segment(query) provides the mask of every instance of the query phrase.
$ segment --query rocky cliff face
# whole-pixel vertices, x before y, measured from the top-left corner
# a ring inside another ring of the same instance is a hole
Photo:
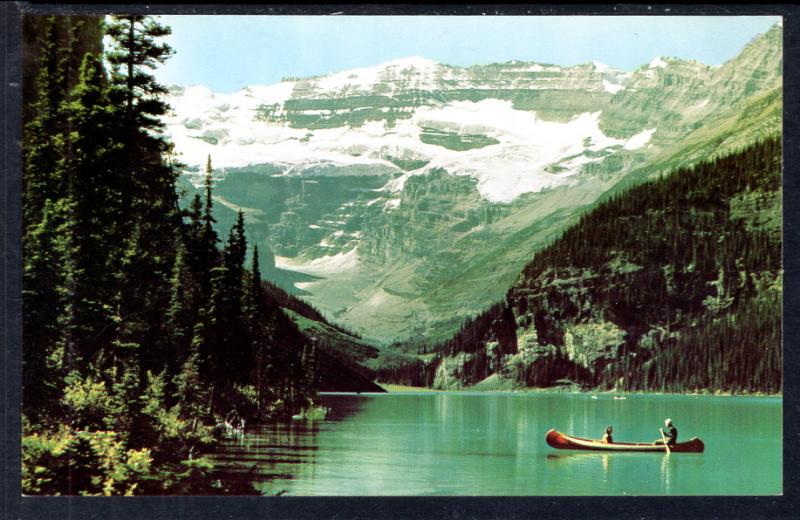
[[[749,43],[738,56],[719,67],[712,67],[696,62],[664,57],[656,59],[634,71],[625,88],[618,92],[611,100],[601,119],[601,128],[610,136],[629,136],[645,127],[657,127],[656,141],[669,142],[702,126],[716,115],[749,100],[752,96],[782,88],[782,28],[776,25],[771,30]]]
[[[536,109],[542,117],[566,119],[579,113],[596,110],[627,82],[630,75],[597,62],[570,67],[516,61],[463,68],[437,63],[417,56],[392,61],[374,67],[352,70],[326,76],[288,81],[291,86],[291,97],[283,103],[261,105],[260,115],[267,121],[287,121],[293,126],[303,128],[331,128],[346,124],[358,125],[368,121],[393,121],[412,117],[416,109],[422,106],[452,101],[479,101],[487,99],[512,100],[514,108],[524,110]]]
[[[517,386],[552,386],[565,379],[579,383],[586,388],[668,390],[725,389],[735,391],[781,391],[780,293],[782,287],[780,221],[780,141],[775,139],[754,145],[740,153],[642,185],[597,207],[553,244],[538,254],[507,293],[504,301],[471,321],[451,340],[440,345],[433,386],[444,389],[486,384],[490,378],[499,389]]]
[[[518,62],[459,68],[415,57],[321,77],[286,80],[273,86],[254,86],[230,95],[215,94],[202,87],[175,87],[168,101],[174,107],[166,128],[184,161],[198,170],[210,154],[216,167],[219,226],[225,233],[239,207],[245,211],[249,237],[276,267],[266,274],[306,297],[327,314],[371,339],[386,341],[408,337],[444,338],[466,318],[500,298],[536,249],[557,237],[576,216],[612,187],[648,165],[675,167],[677,157],[707,157],[719,148],[732,147],[745,128],[750,133],[744,140],[774,133],[780,124],[781,28],[776,27],[747,46],[739,57],[717,68],[673,58],[658,58],[628,74],[595,62],[574,67]],[[190,194],[199,177],[188,171],[186,178]],[[698,146],[686,153],[687,139]]]

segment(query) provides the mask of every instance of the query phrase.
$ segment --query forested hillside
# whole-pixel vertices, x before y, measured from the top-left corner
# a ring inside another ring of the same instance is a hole
[[[450,388],[477,384],[490,376],[495,385],[544,387],[573,382],[585,388],[674,391],[782,392],[782,340],[781,142],[770,138],[731,155],[670,174],[615,195],[585,215],[559,239],[534,256],[502,303],[466,323],[454,338],[438,346],[439,356],[415,376],[437,387]]]
[[[300,332],[281,307],[291,307],[314,318],[316,312],[261,280],[257,250],[249,252],[241,212],[226,236],[220,237],[214,227],[211,181],[187,210],[180,209],[175,185],[179,172],[159,119],[168,108],[159,98],[166,90],[153,79],[152,70],[173,53],[161,39],[171,31],[147,16],[121,16],[104,27],[100,17],[38,18],[25,26],[39,28],[40,37],[27,66],[36,72],[24,130],[23,215],[23,491],[28,494],[112,494],[226,492],[225,483],[211,491],[213,466],[202,455],[236,418],[255,420],[291,415],[314,407],[318,388],[375,389],[374,385]],[[101,53],[103,32],[111,44]],[[72,38],[95,39],[76,46]],[[212,177],[210,157],[206,177]]]

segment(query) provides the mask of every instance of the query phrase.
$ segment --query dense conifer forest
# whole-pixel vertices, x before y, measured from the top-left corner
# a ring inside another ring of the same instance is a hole
[[[438,346],[439,356],[433,363],[415,363],[385,375],[409,380],[434,382],[434,369],[442,358],[461,356],[460,365],[448,374],[464,385],[476,384],[494,372],[520,386],[550,386],[572,382],[587,388],[670,391],[782,392],[782,341],[781,142],[771,138],[726,157],[714,159],[689,169],[682,169],[619,193],[589,212],[552,244],[536,254],[502,302],[466,323],[452,339]],[[446,386],[447,382],[438,377],[435,385]]]
[[[249,253],[241,212],[227,236],[219,237],[214,228],[210,157],[206,172],[205,197],[196,196],[188,210],[180,210],[175,184],[180,165],[174,158],[170,144],[162,138],[160,118],[168,108],[158,99],[166,91],[152,77],[152,71],[173,53],[161,40],[170,29],[144,16],[119,16],[106,26],[99,17],[34,17],[25,22],[40,34],[31,63],[35,73],[24,130],[23,229],[23,491],[28,494],[152,494],[232,491],[224,486],[210,490],[212,465],[203,455],[228,428],[240,426],[239,419],[254,420],[285,416],[313,407],[319,381],[317,346],[302,335],[280,309],[283,304],[314,313],[277,288],[261,282],[257,250]],[[101,53],[103,32],[111,39]]]

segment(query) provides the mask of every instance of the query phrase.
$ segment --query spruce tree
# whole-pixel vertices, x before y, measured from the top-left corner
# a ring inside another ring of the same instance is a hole
[[[54,17],[49,17],[46,32],[41,41],[41,51],[39,63],[39,73],[35,80],[36,88],[36,101],[33,106],[33,118],[25,125],[23,136],[24,169],[23,174],[23,224],[26,229],[40,221],[45,200],[54,201],[63,195],[61,177],[61,159],[64,153],[65,127],[64,104],[66,100],[63,69],[65,59],[59,43],[59,33]]]
[[[110,336],[114,283],[110,262],[116,250],[113,238],[115,221],[125,217],[116,212],[112,201],[116,200],[114,179],[118,148],[114,142],[114,109],[110,103],[102,63],[91,54],[87,54],[82,65],[80,80],[73,92],[69,112],[71,122],[70,153],[65,162],[66,197],[68,201],[63,205],[67,208],[64,238],[65,250],[63,262],[65,287],[65,312],[63,318],[67,354],[86,362],[90,361]]]
[[[121,306],[133,309],[139,308],[146,315],[145,326],[141,339],[148,351],[142,353],[143,371],[150,369],[158,372],[157,360],[162,357],[169,344],[167,329],[168,306],[170,299],[170,279],[174,265],[175,246],[181,224],[181,216],[177,209],[177,195],[175,190],[176,170],[164,159],[170,146],[158,135],[163,126],[158,117],[166,113],[167,106],[158,97],[167,92],[164,86],[157,83],[150,71],[163,62],[173,53],[170,47],[157,39],[170,34],[169,29],[162,26],[149,17],[130,15],[113,17],[107,31],[111,44],[106,54],[111,67],[112,99],[118,103],[122,112],[118,120],[119,141],[122,147],[122,158],[117,165],[129,183],[121,203],[126,220],[121,230],[121,236],[130,236],[137,230],[137,256],[145,269],[141,270],[140,289],[131,293],[120,291],[118,297]]]
[[[168,313],[168,330],[171,337],[169,353],[167,357],[167,370],[169,376],[175,376],[187,358],[195,321],[195,316],[193,312],[194,302],[196,296],[191,272],[188,267],[187,258],[188,254],[182,240],[177,240],[177,249],[171,282],[171,288],[170,303]]]
[[[274,379],[274,369],[271,332],[272,309],[267,309],[258,258],[258,245],[253,248],[252,273],[248,290],[246,308],[249,334],[252,344],[252,351],[255,355],[255,365],[253,370],[252,379],[256,392],[258,412],[259,416],[264,416],[274,398],[274,393],[271,389]]]
[[[64,222],[69,204],[65,199],[65,165],[64,156],[69,137],[66,131],[67,110],[66,105],[67,96],[64,75],[64,64],[68,56],[61,47],[58,26],[54,17],[45,19],[43,36],[39,39],[40,49],[34,99],[23,133],[22,217],[23,277],[22,303],[23,307],[23,409],[31,419],[41,415],[53,400],[58,380],[52,358],[56,355],[61,336],[59,324],[64,308],[63,294],[65,238]]]
[[[253,249],[253,253],[251,273],[249,277],[249,285],[247,293],[247,302],[246,307],[251,328],[255,327],[258,324],[263,322],[267,312],[265,301],[265,294],[262,281],[258,255],[259,253],[257,244]]]
[[[150,17],[138,15],[113,16],[106,33],[113,41],[111,48],[107,50],[106,56],[112,67],[111,80],[118,87],[119,97],[124,107],[124,118],[131,137],[144,136],[146,132],[160,129],[164,126],[158,118],[166,112],[167,106],[158,97],[167,93],[167,89],[156,82],[154,77],[149,71],[164,63],[173,53],[171,46],[158,40],[172,33],[170,28],[160,24]]]
[[[186,214],[189,220],[183,228],[184,240],[187,256],[186,262],[189,268],[194,274],[197,280],[201,280],[201,273],[209,268],[204,262],[204,256],[205,244],[204,239],[203,206],[200,194],[198,192],[194,197]]]
[[[211,359],[212,372],[220,372],[215,377],[226,377],[234,381],[245,381],[249,375],[248,365],[252,359],[244,312],[244,260],[246,252],[246,243],[243,214],[240,210],[237,222],[231,229],[223,254],[222,264],[212,272],[211,325],[212,330],[211,334],[212,342],[209,346],[212,352]]]
[[[56,354],[56,347],[61,337],[60,318],[64,309],[62,290],[64,283],[63,270],[64,200],[55,202],[46,200],[41,221],[35,226],[30,226],[25,233],[29,242],[25,252],[23,276],[23,373],[22,383],[23,397],[23,411],[33,421],[48,410],[43,409],[54,401],[58,378],[57,367],[51,359]]]
[[[209,411],[207,407],[209,403],[209,394],[212,389],[208,384],[209,378],[203,377],[202,368],[202,358],[205,350],[206,324],[205,312],[201,310],[201,315],[194,328],[187,357],[176,380],[176,391],[181,418],[192,422],[191,431],[195,431],[197,424],[207,418]]]
[[[205,206],[203,212],[202,219],[203,225],[201,239],[198,249],[200,265],[198,269],[200,276],[201,291],[207,299],[211,297],[211,274],[213,269],[219,265],[220,257],[218,248],[219,238],[214,228],[216,221],[213,215],[213,201],[212,194],[213,186],[211,157],[209,155],[206,166],[204,186],[205,192]]]
[[[205,195],[205,211],[203,217],[206,232],[209,236],[213,233],[215,237],[216,235],[213,229],[213,225],[216,221],[213,216],[213,202],[212,198],[213,176],[213,171],[210,153],[207,158],[204,181]]]
[[[174,365],[171,343],[172,336],[169,331],[170,317],[170,288],[169,278],[153,279],[152,274],[160,262],[150,254],[147,249],[150,244],[144,226],[136,225],[122,254],[120,274],[118,284],[117,315],[117,344],[127,350],[135,349],[142,382],[147,371],[159,372],[165,367]],[[158,284],[154,289],[152,283]]]
[[[150,71],[170,57],[173,49],[157,40],[170,34],[170,30],[149,17],[137,15],[114,16],[106,32],[112,41],[105,55],[111,66],[112,99],[122,107],[119,122],[120,141],[124,151],[124,161],[119,164],[130,183],[126,203],[131,206],[130,227],[137,219],[146,229],[150,244],[146,245],[150,253],[160,258],[157,274],[169,273],[172,267],[172,256],[166,252],[172,249],[175,232],[180,224],[175,187],[177,172],[165,159],[170,150],[169,144],[159,136],[164,127],[159,118],[167,112],[167,105],[158,97],[168,92],[165,87],[156,82]]]
[[[55,354],[60,335],[59,320],[64,306],[62,296],[63,281],[64,225],[67,204],[63,200],[64,162],[62,158],[66,141],[65,108],[66,96],[63,73],[65,55],[60,47],[58,29],[54,17],[46,19],[44,36],[40,38],[39,71],[35,81],[35,99],[31,111],[32,117],[25,125],[23,135],[23,187],[22,198],[23,220],[23,301],[23,410],[33,420],[45,411],[42,407],[53,402],[56,382],[50,373],[49,358]]]

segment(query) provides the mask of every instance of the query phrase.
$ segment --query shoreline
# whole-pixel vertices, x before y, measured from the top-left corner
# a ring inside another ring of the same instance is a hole
[[[507,393],[511,394],[538,393],[555,393],[589,395],[609,397],[618,396],[651,395],[678,396],[734,397],[756,397],[783,398],[784,394],[772,394],[759,392],[747,393],[737,393],[717,391],[683,392],[639,391],[623,391],[601,390],[596,391],[578,390],[572,388],[544,387],[537,387],[514,389],[484,389],[472,387],[467,387],[456,389],[436,389],[393,384],[386,384],[375,382],[388,393],[451,393],[458,392],[481,393]]]

